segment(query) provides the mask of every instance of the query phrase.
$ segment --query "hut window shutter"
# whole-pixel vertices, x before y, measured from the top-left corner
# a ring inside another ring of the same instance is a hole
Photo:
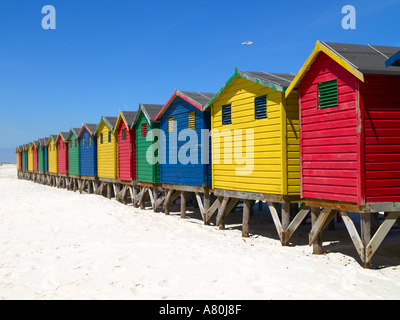
[[[70,140],[70,148],[72,148],[72,140]]]
[[[222,106],[222,124],[224,125],[233,123],[231,121],[231,104],[226,105]]]
[[[255,119],[262,119],[267,118],[267,96],[265,95],[261,96],[254,99],[255,109]]]
[[[147,124],[145,123],[141,125],[141,131],[142,137],[146,137],[147,135]]]
[[[93,137],[89,136],[89,146],[93,145],[92,144],[92,138]]]
[[[103,133],[101,133],[100,136],[100,143],[103,144]]]
[[[82,147],[84,147],[85,139],[84,138],[82,138]],[[101,137],[102,138],[102,137]],[[102,139],[101,139],[102,140]]]
[[[333,107],[338,105],[337,92],[337,78],[332,80],[318,83],[317,88],[318,86],[318,108],[320,109]]]
[[[122,140],[126,140],[126,129],[123,129],[122,132]]]
[[[77,147],[77,140],[75,140],[75,147]]]
[[[195,111],[191,112],[190,112],[188,116],[188,128],[191,129],[195,129]]]
[[[169,117],[168,120],[168,130],[169,134],[171,132],[173,132],[173,117]]]
[[[111,131],[109,131],[108,134],[108,142],[111,142]]]

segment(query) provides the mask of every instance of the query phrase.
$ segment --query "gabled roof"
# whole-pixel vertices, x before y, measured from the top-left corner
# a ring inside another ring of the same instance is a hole
[[[68,138],[69,134],[69,132],[59,132],[55,141],[57,144],[57,140],[58,141],[60,137],[62,138],[64,142],[66,142]]]
[[[71,138],[71,135],[74,135],[76,139],[77,137],[78,139],[78,135],[80,131],[80,128],[75,128],[71,127],[67,138],[68,142]]]
[[[56,143],[57,137],[59,135],[50,134],[48,142],[49,143],[51,138],[52,142],[53,140],[53,143]]]
[[[399,50],[385,61],[385,66],[387,67],[391,66],[395,66],[400,67],[400,50]]]
[[[28,150],[28,144],[24,144],[23,146],[23,150],[26,151]]]
[[[17,146],[16,148],[16,152],[22,152],[23,148],[23,146]]]
[[[235,78],[240,77],[259,84],[277,91],[284,92],[289,86],[291,82],[292,82],[296,75],[291,73],[272,73],[262,72],[242,71],[235,68],[234,74],[226,81],[224,85],[208,102],[204,107],[203,110],[206,110],[225,90],[229,85]]]
[[[113,131],[116,124],[118,118],[117,117],[103,116],[102,117],[98,125],[97,126],[95,131],[94,134],[97,134],[98,129],[99,129],[102,122],[103,121],[108,126],[111,131]]]
[[[397,52],[400,48],[398,47],[380,46],[349,44],[336,43],[317,41],[314,49],[285,93],[286,97],[297,86],[315,59],[319,52],[323,52],[351,73],[364,83],[364,74],[400,75],[400,69],[395,67],[385,67],[385,61],[391,56]]]
[[[120,123],[121,119],[124,121],[126,127],[131,128],[134,126],[134,122],[137,112],[135,111],[122,111],[120,110],[114,130],[117,130],[119,126],[119,121]]]
[[[154,122],[156,122],[155,118],[160,111],[163,107],[163,105],[155,104],[144,104],[140,103],[139,106],[139,108],[135,117],[134,121],[134,125],[135,125],[138,119],[141,112],[143,112],[144,115],[148,123],[150,124]]]
[[[94,136],[97,128],[97,124],[91,124],[83,123],[81,128],[78,134],[77,138],[81,138],[80,137],[82,134],[85,127],[87,131],[88,131],[91,136]]]
[[[155,118],[155,121],[159,121],[161,117],[175,99],[177,97],[179,97],[186,101],[195,107],[200,110],[203,110],[203,108],[207,103],[214,95],[214,93],[191,92],[187,91],[180,91],[176,89],[175,89],[174,93],[160,111]]]
[[[36,147],[37,149],[40,145],[40,142],[35,140],[32,142],[32,145]]]
[[[40,139],[41,141],[41,145],[45,147],[48,145],[49,138],[44,138]]]

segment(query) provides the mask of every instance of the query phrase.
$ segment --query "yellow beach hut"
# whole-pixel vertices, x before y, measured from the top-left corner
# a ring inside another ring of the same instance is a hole
[[[51,135],[49,136],[48,145],[48,169],[50,174],[57,174],[58,172],[58,156],[57,158],[58,153],[56,145],[57,135]]]
[[[300,201],[299,159],[299,135],[298,94],[296,89],[285,99],[285,91],[295,77],[295,74],[285,73],[249,72],[236,69],[234,74],[205,106],[204,110],[211,109],[211,123],[212,185],[215,195],[219,197],[219,205],[213,208],[219,208],[216,223],[223,227],[223,219],[240,199],[244,199],[244,209],[243,226],[248,225],[248,217],[252,200],[267,201],[282,243],[287,244],[289,239],[284,235],[290,219],[290,203]],[[281,203],[283,220],[281,224],[273,203]],[[248,236],[248,230],[243,230],[243,235]],[[209,210],[209,216],[214,213]]]
[[[102,116],[94,134],[97,135],[97,145],[98,177],[100,178],[113,179],[117,179],[118,174],[117,165],[117,138],[114,129],[117,121],[117,117],[108,117]]]
[[[34,144],[30,143],[26,146],[28,146],[27,150],[28,154],[28,171],[33,172],[33,145]]]

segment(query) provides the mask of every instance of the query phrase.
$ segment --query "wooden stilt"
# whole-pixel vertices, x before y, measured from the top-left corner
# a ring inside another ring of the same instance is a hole
[[[186,216],[186,202],[187,200],[186,193],[185,191],[181,191],[181,218],[185,218]]]
[[[242,237],[249,237],[249,225],[250,211],[250,207],[251,205],[250,200],[245,199],[244,202],[243,213],[242,232]]]
[[[313,254],[323,254],[322,241],[322,234],[321,229],[324,222],[323,220],[321,224],[322,225],[317,225],[318,218],[320,214],[320,208],[318,207],[311,207],[312,228],[311,232],[310,233],[310,246],[312,243],[313,247]],[[316,230],[313,229],[316,228]]]

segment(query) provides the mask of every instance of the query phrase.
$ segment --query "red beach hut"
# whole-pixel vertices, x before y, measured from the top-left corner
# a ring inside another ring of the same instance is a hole
[[[33,170],[34,172],[38,172],[38,150],[40,146],[39,141],[33,141],[32,145],[33,159]]]
[[[118,176],[119,180],[128,181],[136,181],[136,136],[135,132],[134,121],[136,116],[136,112],[132,111],[120,111],[115,128],[116,135],[118,138]]]
[[[327,43],[318,41],[315,48],[285,94],[288,95],[295,86],[299,88],[300,129],[301,197],[312,198],[349,202],[364,205],[368,203],[400,202],[400,69],[395,67],[385,67],[385,58],[399,51],[398,47]]]
[[[56,140],[56,145],[58,152],[57,162],[58,168],[58,173],[61,174],[68,174],[68,143],[67,139],[68,139],[69,132],[59,132],[59,133]]]

